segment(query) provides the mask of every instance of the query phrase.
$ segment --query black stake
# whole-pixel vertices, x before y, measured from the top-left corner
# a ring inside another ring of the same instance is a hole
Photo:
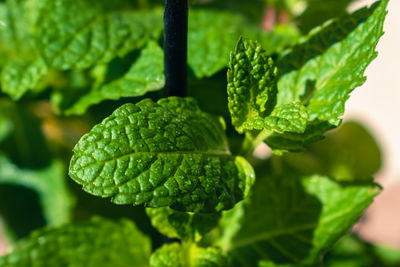
[[[188,0],[165,0],[164,27],[164,61],[166,81],[165,90],[165,96],[175,96],[186,97],[187,78],[187,42],[188,20]]]

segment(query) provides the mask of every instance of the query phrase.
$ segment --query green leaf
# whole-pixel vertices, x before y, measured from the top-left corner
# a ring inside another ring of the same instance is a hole
[[[138,205],[144,203],[149,207],[158,207],[169,206],[180,211],[191,211],[212,212],[232,208],[234,204],[245,197],[254,179],[253,169],[244,158],[232,156],[229,151],[225,135],[220,122],[200,110],[193,99],[172,97],[153,102],[149,98],[136,104],[126,104],[118,109],[101,123],[95,126],[88,134],[84,135],[75,147],[70,167],[70,176],[78,183],[82,185],[84,190],[94,195],[104,197],[112,197],[112,202],[119,204],[131,204]]]
[[[287,166],[281,166],[281,170],[286,172],[266,175],[271,170],[264,170],[265,174],[258,176],[250,198],[230,211],[222,213],[229,218],[223,220],[220,246],[233,257],[235,262],[241,266],[256,266],[260,260],[271,260],[278,264],[312,264],[319,258],[321,254],[335,243],[340,237],[346,233],[357,220],[363,211],[373,200],[380,188],[376,185],[371,183],[363,185],[340,184],[324,176],[316,175],[302,177],[287,171]]]
[[[198,247],[194,244],[190,245],[186,244],[182,245],[175,243],[172,244],[166,244],[164,245],[153,253],[150,259],[150,266],[155,267],[184,267],[188,266],[199,267],[215,267],[228,266],[227,259],[226,257],[220,249],[212,247],[202,248],[203,247]]]
[[[316,120],[325,121],[337,126],[340,122],[339,116],[343,115],[345,102],[353,89],[363,84],[365,80],[363,73],[368,65],[377,55],[375,48],[377,43],[383,32],[383,24],[386,14],[386,8],[388,1],[384,0],[367,9],[362,9],[351,15],[331,21],[313,30],[305,41],[297,46],[282,59],[280,65],[284,73],[278,84],[278,104],[283,104],[302,99],[308,104],[307,110],[310,116],[310,121]]]
[[[12,61],[4,67],[1,73],[1,87],[2,91],[10,96],[14,100],[18,100],[28,91],[36,88],[40,81],[47,73],[47,67],[44,62],[40,58],[34,62],[24,61]]]
[[[15,165],[4,155],[0,154],[0,184],[6,184],[22,186],[35,191],[39,196],[41,206],[43,210],[43,213],[48,225],[53,226],[57,226],[69,222],[71,218],[73,209],[75,202],[67,187],[65,177],[65,171],[63,163],[59,161],[55,161],[48,167],[36,170],[37,169],[20,169]]]
[[[160,10],[142,11],[138,12],[129,10],[128,3],[121,1],[63,0],[47,0],[41,12],[42,17],[35,35],[38,47],[46,63],[54,68],[63,69],[84,69],[96,64],[106,63],[117,56],[121,56],[130,51],[140,48],[146,44],[149,39],[159,38],[162,28],[162,15]]]
[[[149,42],[147,46],[141,52],[140,56],[133,64],[126,74],[120,78],[96,88],[93,88],[88,94],[84,95],[69,108],[64,112],[68,115],[77,114],[82,114],[92,105],[97,104],[105,100],[117,100],[123,97],[134,97],[141,96],[149,92],[158,90],[164,87],[165,81],[163,59],[163,50],[154,42]]]
[[[260,44],[246,39],[240,38],[235,50],[231,55],[229,67],[227,75],[228,79],[228,104],[232,119],[232,123],[241,134],[244,130],[262,129],[264,125],[263,121],[265,117],[269,115],[276,104],[277,82],[278,71],[273,61],[262,48]]]
[[[375,47],[383,32],[382,28],[386,13],[387,0],[383,0],[369,8],[364,8],[350,15],[330,21],[312,31],[307,38],[286,53],[277,62],[282,75],[278,82],[277,105],[283,105],[296,101],[300,101],[307,107],[308,121],[305,133],[274,134],[267,137],[265,142],[278,153],[285,151],[301,151],[303,145],[323,139],[323,133],[338,126],[341,121],[340,117],[344,112],[345,103],[353,89],[363,84],[365,80],[363,73],[368,65],[376,56]]]
[[[276,107],[273,111],[269,116],[265,118],[264,123],[264,128],[282,134],[286,132],[303,133],[306,129],[308,119],[308,115],[307,110],[300,102],[291,103]]]
[[[27,10],[27,1],[21,3],[14,0],[10,0],[5,3],[0,3],[0,63],[1,73],[0,77],[1,91],[9,95],[14,100],[18,100],[28,91],[39,87],[39,82],[47,73],[47,66],[38,56],[34,48],[31,36],[31,29],[35,24],[35,19],[34,17],[35,11]]]
[[[200,241],[202,237],[217,225],[220,217],[219,213],[206,214],[202,213],[190,213],[177,211],[166,207],[160,208],[147,208],[146,213],[150,218],[153,226],[162,234],[170,238],[179,238],[183,240],[196,241]]]
[[[221,11],[211,10],[192,10],[189,15],[188,48],[188,63],[197,78],[208,77],[228,66],[231,48],[235,46],[239,37],[242,35],[249,38],[258,40],[262,42],[269,55],[281,51],[286,47],[294,43],[299,38],[299,33],[294,27],[278,28],[274,31],[269,33],[265,32],[257,25],[253,24],[243,17],[239,15]]]
[[[115,222],[105,219],[95,218],[88,222],[65,225],[59,228],[46,228],[34,232],[27,238],[21,240],[14,246],[10,254],[0,258],[0,266],[4,266],[11,267],[16,266],[21,267],[40,266],[111,266],[130,266],[134,263],[135,266],[148,266],[151,249],[150,240],[137,229],[134,224],[127,220],[122,220]]]

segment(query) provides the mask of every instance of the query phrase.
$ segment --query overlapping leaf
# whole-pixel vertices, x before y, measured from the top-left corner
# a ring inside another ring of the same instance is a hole
[[[164,86],[165,80],[164,76],[163,53],[162,49],[154,42],[149,42],[146,47],[141,52],[139,57],[124,76],[116,80],[112,81],[97,88],[93,88],[88,94],[84,95],[69,108],[64,112],[68,115],[75,114],[83,114],[89,106],[99,103],[104,100],[117,100],[123,97],[141,96],[151,91],[159,90]]]
[[[324,132],[338,126],[341,121],[340,117],[344,112],[344,106],[350,92],[365,81],[364,72],[369,63],[376,57],[375,47],[383,32],[383,24],[386,14],[386,8],[388,1],[384,0],[377,3],[371,7],[362,9],[353,14],[330,21],[312,31],[309,36],[278,59],[277,64],[282,74],[278,82],[277,104],[274,113],[286,114],[278,119],[265,119],[269,114],[263,109],[270,109],[270,105],[258,105],[253,104],[266,89],[256,92],[252,91],[252,87],[248,85],[252,80],[254,85],[263,82],[268,72],[260,68],[255,64],[237,64],[236,59],[231,56],[231,64],[228,73],[228,91],[230,103],[236,97],[247,96],[236,102],[241,104],[241,108],[235,111],[230,107],[233,123],[240,132],[244,130],[263,130],[259,136],[266,136],[265,142],[278,153],[285,151],[301,151],[304,145],[322,139]],[[238,118],[242,124],[245,119],[249,121],[243,128],[237,127]],[[251,73],[261,70],[260,77],[256,78]],[[253,107],[254,112],[249,112],[248,106]],[[236,91],[230,90],[233,84]],[[269,97],[274,98],[273,94],[269,92]],[[271,126],[278,127],[273,130]],[[268,120],[267,124],[264,120]]]
[[[188,266],[199,267],[216,267],[227,266],[228,262],[226,257],[220,249],[212,247],[203,248],[199,247],[194,244],[190,245],[180,245],[176,243],[171,244],[166,244],[152,254],[150,261],[150,267],[184,267]]]
[[[259,177],[249,200],[229,211],[224,213],[222,223],[223,234],[220,242],[223,248],[230,253],[236,263],[242,266],[256,266],[260,260],[271,260],[279,266],[279,264],[292,264],[296,265],[311,264],[318,260],[321,254],[335,243],[342,235],[346,233],[359,217],[363,211],[372,201],[374,197],[379,191],[379,187],[373,183],[362,185],[345,185],[337,183],[327,177],[316,175],[303,177],[287,172],[287,168],[283,166],[283,174],[267,175]]]
[[[245,159],[231,155],[228,148],[226,138],[221,125],[218,121],[199,110],[194,100],[174,97],[154,101],[148,99],[135,104],[126,104],[115,111],[112,115],[96,126],[80,140],[74,149],[75,153],[71,161],[70,176],[88,192],[101,197],[112,197],[113,202],[119,204],[145,204],[150,207],[170,206],[177,210],[212,212],[231,208],[237,202],[243,199],[250,187],[254,178],[253,169]]]
[[[0,258],[0,266],[9,267],[25,267],[36,266],[40,267],[53,266],[99,266],[110,267],[118,266],[125,267],[132,266],[132,262],[136,266],[148,266],[151,249],[150,240],[139,231],[130,221],[124,220],[117,222],[110,221],[105,219],[95,218],[88,222],[65,225],[59,228],[50,228],[42,229],[32,233],[30,236],[18,242],[9,254]]]

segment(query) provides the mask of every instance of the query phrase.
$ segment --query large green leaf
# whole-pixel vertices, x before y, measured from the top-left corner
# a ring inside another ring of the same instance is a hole
[[[154,102],[149,99],[144,100],[136,104],[126,104],[118,109],[101,123],[97,125],[87,134],[83,136],[74,149],[74,153],[70,167],[70,176],[88,192],[101,197],[112,197],[112,202],[119,204],[145,204],[150,207],[170,206],[175,209],[186,211],[197,211],[212,212],[231,208],[237,202],[243,199],[254,180],[254,174],[252,168],[244,158],[232,156],[229,151],[221,123],[200,110],[194,100],[175,97],[171,97]]]
[[[8,255],[0,258],[0,266],[4,267],[59,266],[100,266],[109,267],[119,266],[124,267],[133,266],[148,266],[151,249],[150,240],[137,229],[134,224],[127,220],[122,220],[118,222],[109,221],[105,219],[95,218],[88,222],[65,225],[59,228],[46,228],[34,232],[28,237],[19,241]]]
[[[218,267],[227,266],[227,258],[220,249],[212,247],[203,248],[199,247],[194,244],[186,244],[180,245],[176,243],[171,244],[166,244],[152,254],[150,261],[150,267],[184,267],[188,266],[197,267]]]
[[[222,11],[210,10],[192,10],[189,15],[188,48],[188,63],[198,78],[210,76],[224,68],[228,65],[230,51],[235,45],[238,39],[242,35],[246,37],[261,41],[268,54],[282,51],[285,47],[290,45],[298,39],[298,33],[294,28],[289,26],[278,28],[274,31],[268,33],[263,31],[258,25],[254,25],[242,16]]]
[[[164,86],[165,80],[164,76],[163,53],[162,49],[154,42],[149,42],[147,46],[141,52],[140,56],[132,65],[126,74],[120,78],[112,81],[108,83],[92,89],[88,94],[84,95],[69,108],[64,112],[68,115],[75,114],[83,114],[89,106],[99,103],[104,100],[117,100],[123,97],[134,97],[141,96],[151,91],[159,90]]]
[[[70,221],[74,204],[74,199],[68,190],[65,178],[65,169],[63,163],[59,161],[55,161],[48,167],[39,170],[33,169],[21,169],[8,160],[4,155],[0,154],[0,184],[5,184],[21,186],[28,188],[35,191],[39,195],[40,203],[42,207],[44,216],[48,224],[52,226],[57,226]]]
[[[170,238],[179,238],[183,240],[196,241],[200,241],[202,237],[217,225],[220,217],[220,213],[210,213],[212,214],[182,212],[171,209],[167,207],[160,208],[147,208],[146,213],[150,218],[153,226],[164,235]]]
[[[307,106],[307,110],[309,117],[309,122],[303,134],[280,135],[276,134],[267,138],[266,143],[277,150],[289,150],[296,151],[301,150],[303,145],[322,138],[324,131],[338,126],[341,121],[340,117],[344,112],[345,103],[351,91],[365,82],[364,72],[367,66],[377,55],[375,48],[379,39],[383,33],[383,25],[386,14],[386,8],[388,1],[384,0],[368,8],[361,9],[353,14],[330,21],[312,31],[307,38],[284,55],[278,62],[278,66],[283,73],[278,83],[278,91],[277,104],[282,105],[296,101],[300,101]]]
[[[242,266],[256,266],[260,260],[271,260],[278,264],[310,264],[318,260],[321,254],[335,243],[340,237],[346,233],[357,220],[363,211],[372,201],[374,197],[379,191],[379,187],[373,183],[361,185],[340,184],[324,176],[316,175],[301,177],[288,171],[286,166],[281,166],[283,173],[269,174],[272,170],[264,170],[265,174],[258,177],[249,200],[224,213],[222,223],[222,235],[220,245],[233,257],[234,261]]]
[[[64,0],[47,0],[41,11],[41,19],[36,33],[37,45],[47,64],[58,69],[83,69],[93,65],[108,62],[115,57],[141,47],[150,39],[159,37],[162,29],[162,14],[160,10],[142,11],[133,11],[128,8],[129,3],[122,1]]]

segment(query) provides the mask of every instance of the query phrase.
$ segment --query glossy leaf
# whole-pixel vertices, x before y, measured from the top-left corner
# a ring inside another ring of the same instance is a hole
[[[78,114],[82,114],[92,105],[97,104],[105,100],[117,100],[123,97],[134,97],[141,96],[152,91],[158,90],[164,87],[165,80],[164,76],[163,53],[162,49],[154,42],[149,42],[147,46],[141,52],[140,56],[132,65],[126,74],[120,78],[103,85],[97,88],[93,88],[88,94],[84,95],[72,106],[65,111],[66,115]]]
[[[216,120],[200,110],[193,99],[171,97],[154,102],[148,99],[135,104],[126,104],[118,109],[101,123],[97,125],[79,141],[75,148],[70,167],[70,176],[88,192],[101,197],[112,197],[112,202],[119,204],[131,204],[138,205],[144,203],[150,207],[170,206],[177,210],[212,212],[231,208],[246,195],[254,179],[253,169],[245,159],[230,154],[221,124]]]
[[[282,134],[286,132],[299,133],[303,133],[306,129],[308,117],[307,109],[299,102],[291,103],[276,107],[269,116],[265,118],[264,123],[264,128]]]
[[[315,175],[303,177],[288,172],[286,167],[282,165],[283,174],[259,176],[249,200],[224,214],[228,218],[223,220],[221,244],[225,251],[229,252],[236,262],[242,266],[254,266],[261,260],[271,260],[277,264],[311,264],[318,260],[321,254],[332,246],[340,237],[346,233],[357,220],[363,211],[372,201],[374,197],[379,191],[379,187],[373,183],[362,185],[346,185],[337,183],[325,176]]]
[[[312,31],[307,38],[283,55],[281,59],[277,61],[282,74],[278,82],[277,104],[282,105],[297,101],[301,101],[307,108],[307,112],[309,117],[305,133],[291,133],[287,135],[275,134],[268,136],[265,141],[269,146],[279,153],[283,151],[297,151],[302,150],[302,146],[322,139],[324,132],[338,126],[341,121],[340,117],[344,112],[344,105],[351,91],[365,82],[364,72],[369,63],[376,57],[375,47],[383,32],[382,28],[386,13],[387,0],[383,0],[369,8],[364,8],[350,15],[330,21]]]
[[[240,133],[245,130],[262,129],[264,125],[263,119],[271,113],[276,103],[278,70],[273,61],[262,48],[260,44],[246,39],[240,38],[235,50],[231,55],[227,78],[228,76],[228,104],[232,119],[232,123]]]
[[[225,255],[218,249],[213,247],[201,248],[203,247],[198,247],[194,244],[190,245],[180,245],[176,243],[171,244],[166,244],[152,254],[150,261],[150,267],[184,267],[188,266],[199,267],[216,267],[227,266],[227,259]]]
[[[88,222],[65,225],[59,228],[46,228],[34,232],[28,237],[17,242],[10,253],[4,257],[0,257],[0,266],[9,267],[19,266],[17,267],[44,266],[100,266],[109,267],[113,266],[129,267],[133,263],[137,266],[148,266],[151,249],[150,240],[137,229],[134,224],[127,220],[122,220],[118,222],[114,222],[106,219],[95,218]]]

